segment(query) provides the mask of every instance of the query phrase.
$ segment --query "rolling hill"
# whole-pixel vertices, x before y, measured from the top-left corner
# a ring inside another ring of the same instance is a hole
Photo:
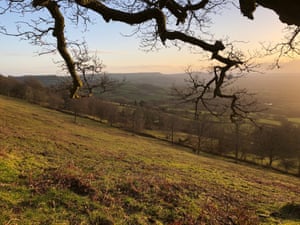
[[[237,88],[246,89],[251,93],[255,93],[259,103],[265,104],[264,109],[267,105],[268,112],[280,115],[284,115],[292,117],[298,117],[300,113],[300,105],[298,99],[300,98],[299,85],[300,78],[299,74],[275,74],[268,73],[264,74],[250,74],[234,82],[230,88],[236,89]],[[186,74],[172,74],[150,73],[113,73],[108,74],[111,78],[120,80],[125,79],[126,81],[123,85],[113,92],[105,93],[104,98],[108,98],[114,100],[125,100],[128,102],[141,101],[168,101],[170,92],[170,89],[173,85],[180,86],[184,85],[184,79],[187,78]],[[47,86],[56,85],[66,79],[65,77],[52,75],[46,76],[26,76],[16,77],[19,81],[29,77],[38,79],[43,85]]]
[[[197,156],[185,149],[157,140],[134,135],[82,117],[74,124],[72,116],[13,99],[0,97],[0,224],[135,224],[171,224],[175,225],[192,224],[300,224],[300,178],[284,175],[267,170],[234,163],[224,159],[206,155]]]

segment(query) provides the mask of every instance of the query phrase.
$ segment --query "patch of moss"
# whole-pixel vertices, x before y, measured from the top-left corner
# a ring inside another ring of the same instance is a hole
[[[8,161],[0,161],[0,183],[11,183],[16,181],[18,177],[18,171],[14,168],[12,167]]]

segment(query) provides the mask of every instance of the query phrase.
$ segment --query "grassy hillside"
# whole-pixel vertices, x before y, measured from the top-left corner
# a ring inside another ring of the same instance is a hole
[[[161,87],[150,84],[144,83],[138,84],[140,83],[133,83],[129,81],[125,81],[125,83],[123,84],[118,88],[110,92],[107,92],[101,95],[102,98],[114,99],[119,100],[119,99],[123,99],[126,101],[134,102],[135,101],[160,101],[167,100],[171,97],[169,95],[170,91],[170,87]]]
[[[300,182],[298,178],[283,175],[247,166],[239,165],[216,158],[193,155],[186,150],[155,140],[137,136],[82,118],[75,124],[72,117],[61,113],[0,96],[0,224],[137,224],[246,224],[300,224]]]

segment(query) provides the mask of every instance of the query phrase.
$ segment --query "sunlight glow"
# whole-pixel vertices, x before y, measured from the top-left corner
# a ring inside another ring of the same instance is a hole
[[[199,68],[207,65],[203,60],[203,55],[199,52],[190,51],[189,47],[183,47],[180,51],[174,47],[163,48],[158,51],[146,52],[140,49],[139,40],[135,37],[125,37],[123,36],[132,33],[133,28],[127,25],[116,23],[110,23],[108,24],[101,21],[96,24],[89,26],[88,30],[84,31],[77,29],[72,30],[72,36],[79,40],[85,39],[88,43],[90,52],[98,52],[99,57],[106,66],[107,72],[152,72],[175,73],[183,73],[188,66]],[[254,55],[256,50],[262,52],[262,44],[266,45],[271,42],[275,43],[280,42],[284,35],[283,32],[284,24],[280,23],[277,15],[271,11],[259,7],[255,13],[255,20],[252,21],[242,16],[237,8],[224,9],[222,14],[214,16],[211,32],[215,34],[216,39],[225,39],[229,38],[229,42],[233,41],[236,46],[246,52]],[[60,60],[58,55],[37,56],[36,52],[41,50],[23,41],[18,40],[17,38],[0,35],[1,44],[0,49],[0,73],[16,75],[29,74],[53,74],[62,73],[58,65],[52,62]],[[270,57],[257,60],[264,63],[271,63],[274,59]],[[288,68],[289,71],[297,71],[298,63],[294,63],[293,66]],[[10,22],[14,19],[6,16]]]

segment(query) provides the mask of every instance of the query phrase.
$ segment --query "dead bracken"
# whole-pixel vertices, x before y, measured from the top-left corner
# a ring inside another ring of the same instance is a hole
[[[61,189],[68,189],[73,192],[81,196],[88,196],[92,199],[96,199],[97,193],[96,189],[91,186],[84,178],[69,174],[61,173],[63,172],[58,169],[54,169],[56,170],[51,169],[42,174],[36,178],[29,182],[30,187],[31,187],[33,192],[38,193],[43,193],[48,192],[49,188],[53,187]]]

